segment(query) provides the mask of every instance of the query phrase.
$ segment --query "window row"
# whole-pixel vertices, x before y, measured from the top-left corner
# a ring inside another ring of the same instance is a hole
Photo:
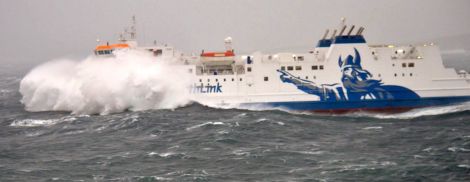
[[[416,65],[412,62],[408,63],[409,64],[406,63],[402,63],[402,67],[413,67]]]
[[[228,80],[226,78],[224,78],[220,80],[224,80],[222,81],[225,82]],[[235,78],[231,78],[232,83],[234,80],[235,82]],[[207,79],[207,82],[211,82],[211,79]],[[219,79],[215,79],[215,82],[219,82]],[[204,80],[200,79],[199,78],[199,82],[202,82]],[[239,78],[239,81],[243,81],[242,78]]]
[[[294,69],[297,70],[302,70],[302,66],[281,66],[281,70],[285,71],[287,67],[287,71],[293,71]],[[314,65],[310,68],[313,70],[324,70],[324,66],[322,65]]]
[[[402,73],[402,77],[405,77],[407,75],[404,73]],[[412,77],[413,75],[413,73],[409,73],[409,76]],[[396,77],[399,75],[396,73],[393,75]]]

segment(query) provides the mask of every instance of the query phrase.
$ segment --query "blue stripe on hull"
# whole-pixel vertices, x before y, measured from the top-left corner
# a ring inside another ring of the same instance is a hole
[[[279,102],[257,103],[243,104],[246,105],[260,105],[279,108],[284,108],[289,110],[300,111],[333,111],[337,110],[341,111],[354,110],[378,110],[414,108],[434,106],[447,105],[468,101],[470,101],[470,96],[465,96],[461,97],[433,97],[416,99],[402,100],[373,100],[351,101],[305,101],[283,102]]]

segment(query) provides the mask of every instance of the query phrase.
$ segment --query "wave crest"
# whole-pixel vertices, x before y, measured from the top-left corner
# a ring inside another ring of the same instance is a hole
[[[19,92],[23,95],[21,102],[25,105],[25,109],[29,111],[70,111],[74,114],[106,114],[120,112],[127,110],[173,109],[190,103],[188,88],[193,78],[185,69],[175,68],[180,66],[170,64],[171,60],[158,59],[144,52],[135,51],[117,52],[116,57],[102,58],[91,56],[82,61],[77,61],[65,59],[48,62],[33,69],[21,80]]]

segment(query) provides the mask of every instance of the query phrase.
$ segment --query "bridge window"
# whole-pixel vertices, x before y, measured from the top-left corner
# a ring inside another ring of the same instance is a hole
[[[293,70],[293,66],[289,66],[288,65],[287,70],[292,71]]]
[[[206,80],[209,82],[210,82],[210,79]]]
[[[264,77],[264,81],[268,81],[268,77]]]
[[[402,63],[402,67],[406,67],[406,63]]]
[[[240,78],[240,81],[242,81],[242,78]]]
[[[296,65],[295,70],[302,70],[302,67],[301,66],[297,66]]]
[[[236,79],[232,78],[232,82],[233,81]]]
[[[252,70],[252,68],[251,67],[247,67],[247,72],[251,72]]]
[[[323,70],[325,68],[323,67],[325,66],[321,65],[319,67],[320,70]]]
[[[307,76],[304,78],[308,80],[308,76]]]
[[[410,73],[410,76],[413,76],[413,73]]]
[[[218,79],[215,79],[216,82],[218,82]]]
[[[282,66],[281,69],[282,70],[284,71],[286,69],[285,66]]]
[[[414,63],[408,63],[408,67],[414,67]]]
[[[225,83],[226,79],[226,78],[224,78],[223,80]]]
[[[315,66],[312,66],[312,70],[318,70],[318,66],[317,65],[313,65]]]
[[[304,57],[302,56],[298,56],[297,59],[299,61],[303,61],[304,59]]]
[[[202,82],[202,79],[199,79],[199,82]]]

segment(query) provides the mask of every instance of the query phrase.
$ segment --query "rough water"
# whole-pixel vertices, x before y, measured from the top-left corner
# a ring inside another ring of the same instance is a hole
[[[20,101],[22,97],[19,91],[20,82],[26,74],[9,67],[2,66],[0,72],[0,181],[274,181],[470,181],[470,103],[451,106],[419,109],[400,114],[374,114],[360,113],[341,115],[294,113],[275,110],[252,110],[211,108],[194,103],[181,107],[132,111],[121,111],[105,115],[88,115],[57,111],[28,112]]]

